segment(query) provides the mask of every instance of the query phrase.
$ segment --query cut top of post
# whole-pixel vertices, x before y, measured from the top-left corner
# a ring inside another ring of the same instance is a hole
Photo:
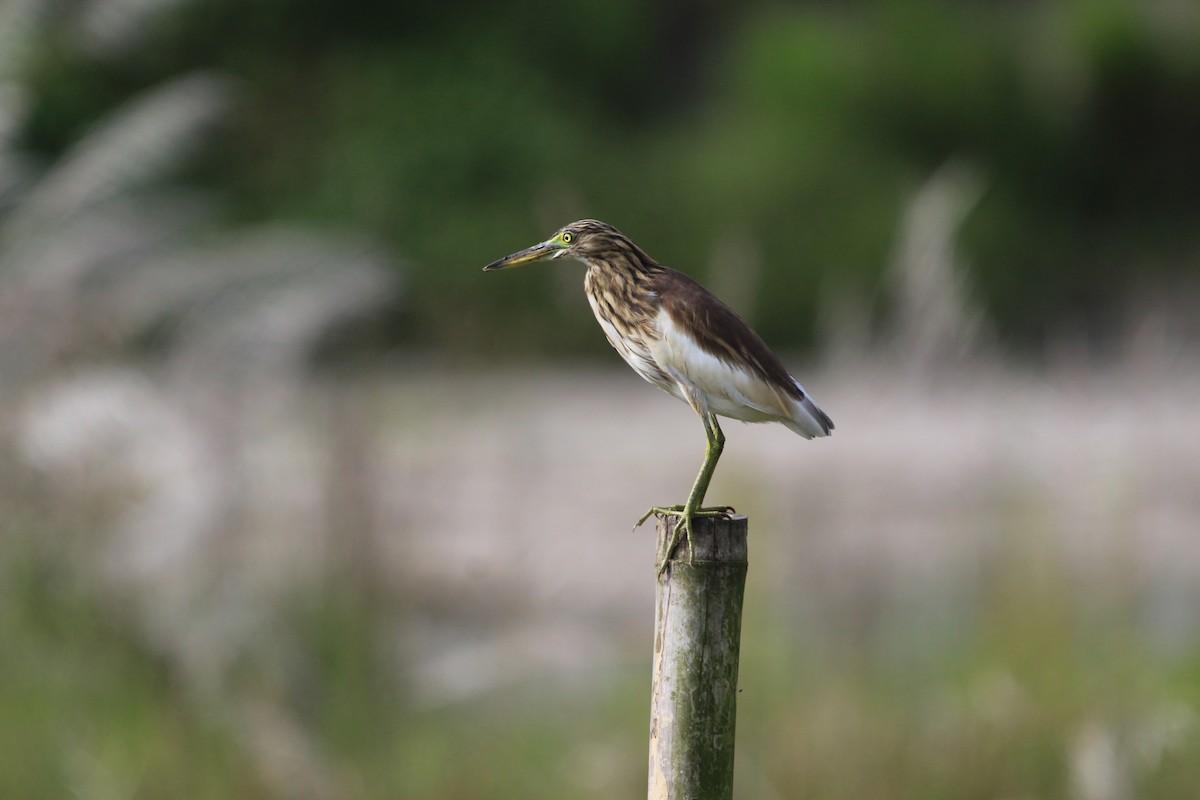
[[[689,548],[686,538],[681,538],[670,558],[671,568],[679,565],[697,567],[720,564],[724,565],[748,563],[748,518],[744,515],[730,514],[718,517],[698,517],[693,519],[693,538],[691,550],[694,554],[694,561],[689,562]],[[657,549],[659,563],[675,527],[680,522],[677,518],[670,517],[660,520],[657,526],[658,540]]]

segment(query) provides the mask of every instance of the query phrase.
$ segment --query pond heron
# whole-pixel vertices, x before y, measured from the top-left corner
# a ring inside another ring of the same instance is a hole
[[[661,575],[682,535],[688,538],[689,556],[693,558],[692,528],[695,517],[724,515],[733,511],[732,507],[703,507],[703,501],[725,441],[717,416],[752,422],[779,422],[805,438],[828,436],[835,426],[754,330],[739,315],[688,275],[659,264],[614,226],[595,220],[581,220],[563,227],[545,241],[488,264],[484,271],[501,270],[539,261],[573,258],[587,266],[583,287],[596,318],[612,346],[636,372],[646,380],[690,405],[703,423],[707,439],[704,463],[684,505],[653,507],[638,521],[639,525],[652,515],[678,518],[659,569]]]

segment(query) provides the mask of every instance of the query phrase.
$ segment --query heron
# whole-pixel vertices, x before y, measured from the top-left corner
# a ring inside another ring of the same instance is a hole
[[[652,507],[638,520],[638,526],[651,516],[677,519],[658,570],[661,575],[682,538],[688,541],[690,561],[694,562],[692,539],[694,519],[733,513],[731,506],[704,507],[703,502],[726,440],[717,416],[753,423],[778,422],[807,439],[829,436],[835,425],[759,336],[737,313],[687,274],[660,264],[613,225],[587,218],[562,227],[548,239],[487,264],[483,271],[501,270],[541,261],[568,259],[585,264],[584,289],[593,313],[611,345],[639,376],[689,405],[703,423],[706,439],[704,462],[684,504]]]

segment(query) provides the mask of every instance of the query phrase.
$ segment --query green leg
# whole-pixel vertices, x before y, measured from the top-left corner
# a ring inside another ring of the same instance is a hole
[[[689,550],[689,561],[694,561],[694,547],[692,541],[693,519],[698,516],[719,516],[734,511],[730,506],[702,507],[703,501],[725,443],[725,437],[714,414],[708,413],[703,418],[706,435],[706,446],[705,459],[685,505],[681,506],[653,507],[636,523],[641,526],[651,515],[661,518],[669,516],[679,517],[680,521],[675,527],[658,569],[660,574],[664,571],[671,555],[683,535],[687,535]]]

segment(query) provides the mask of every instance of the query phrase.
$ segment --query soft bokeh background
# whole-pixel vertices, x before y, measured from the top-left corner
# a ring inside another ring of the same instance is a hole
[[[687,408],[643,383],[610,352],[586,307],[577,264],[483,276],[481,266],[586,215],[616,223],[655,256],[700,278],[758,327],[839,424],[834,438],[808,444],[781,428],[727,425],[729,443],[709,497],[750,514],[752,538],[742,661],[736,795],[741,798],[1192,798],[1200,777],[1200,5],[1184,0],[813,2],[396,3],[307,0],[0,0],[0,798],[611,798],[644,793],[653,589],[653,532],[628,528],[647,505],[680,500],[701,461],[702,430]]]

